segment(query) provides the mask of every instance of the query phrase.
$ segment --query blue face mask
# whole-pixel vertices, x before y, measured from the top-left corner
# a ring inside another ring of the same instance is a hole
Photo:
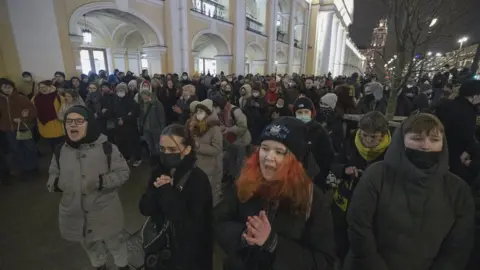
[[[296,118],[304,122],[305,123],[307,123],[311,121],[311,116],[305,115],[299,115],[297,116],[296,117]]]

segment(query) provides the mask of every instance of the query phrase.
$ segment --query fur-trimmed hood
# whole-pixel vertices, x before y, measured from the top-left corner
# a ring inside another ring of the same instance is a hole
[[[221,124],[217,114],[213,113],[207,116],[205,120],[206,124],[206,129],[202,131],[200,128],[200,122],[197,120],[195,112],[186,123],[186,124],[191,133],[194,137],[201,137],[206,133],[207,133],[210,128],[216,126],[220,126]]]

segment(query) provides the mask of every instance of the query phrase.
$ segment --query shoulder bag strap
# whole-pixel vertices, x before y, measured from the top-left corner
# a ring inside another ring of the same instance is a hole
[[[148,243],[143,245],[144,249],[148,248],[150,246],[160,238],[167,230],[170,227],[171,223],[169,220],[166,220],[162,228],[158,234]],[[176,187],[179,191],[180,192],[182,191],[190,175],[192,170],[188,170],[182,177],[177,184]],[[143,232],[148,223],[151,222],[151,217],[148,217],[148,218],[142,227],[141,232],[142,230],[141,236],[142,234],[142,243],[143,241]]]
[[[179,181],[176,185],[176,188],[181,192],[183,189],[192,171],[193,170],[190,170],[186,172]]]

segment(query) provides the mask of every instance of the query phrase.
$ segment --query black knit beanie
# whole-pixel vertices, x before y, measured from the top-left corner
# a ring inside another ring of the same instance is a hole
[[[294,108],[293,113],[295,114],[296,111],[300,109],[307,109],[311,111],[312,111],[313,107],[313,104],[311,100],[307,98],[303,97],[301,97],[296,100],[294,104]]]
[[[279,142],[285,145],[295,156],[298,161],[301,162],[303,161],[308,150],[307,137],[307,127],[302,121],[297,119],[293,117],[282,117],[277,119],[265,128],[260,138],[260,142],[267,140],[271,140]]]

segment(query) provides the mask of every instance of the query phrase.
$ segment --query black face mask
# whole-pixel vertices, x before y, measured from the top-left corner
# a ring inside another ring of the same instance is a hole
[[[412,149],[407,147],[405,152],[407,157],[413,165],[420,169],[428,169],[432,167],[438,163],[442,152],[428,152]]]
[[[160,161],[162,165],[169,169],[177,168],[181,163],[182,162],[182,158],[180,153],[169,153],[169,154],[161,152],[160,155]]]

